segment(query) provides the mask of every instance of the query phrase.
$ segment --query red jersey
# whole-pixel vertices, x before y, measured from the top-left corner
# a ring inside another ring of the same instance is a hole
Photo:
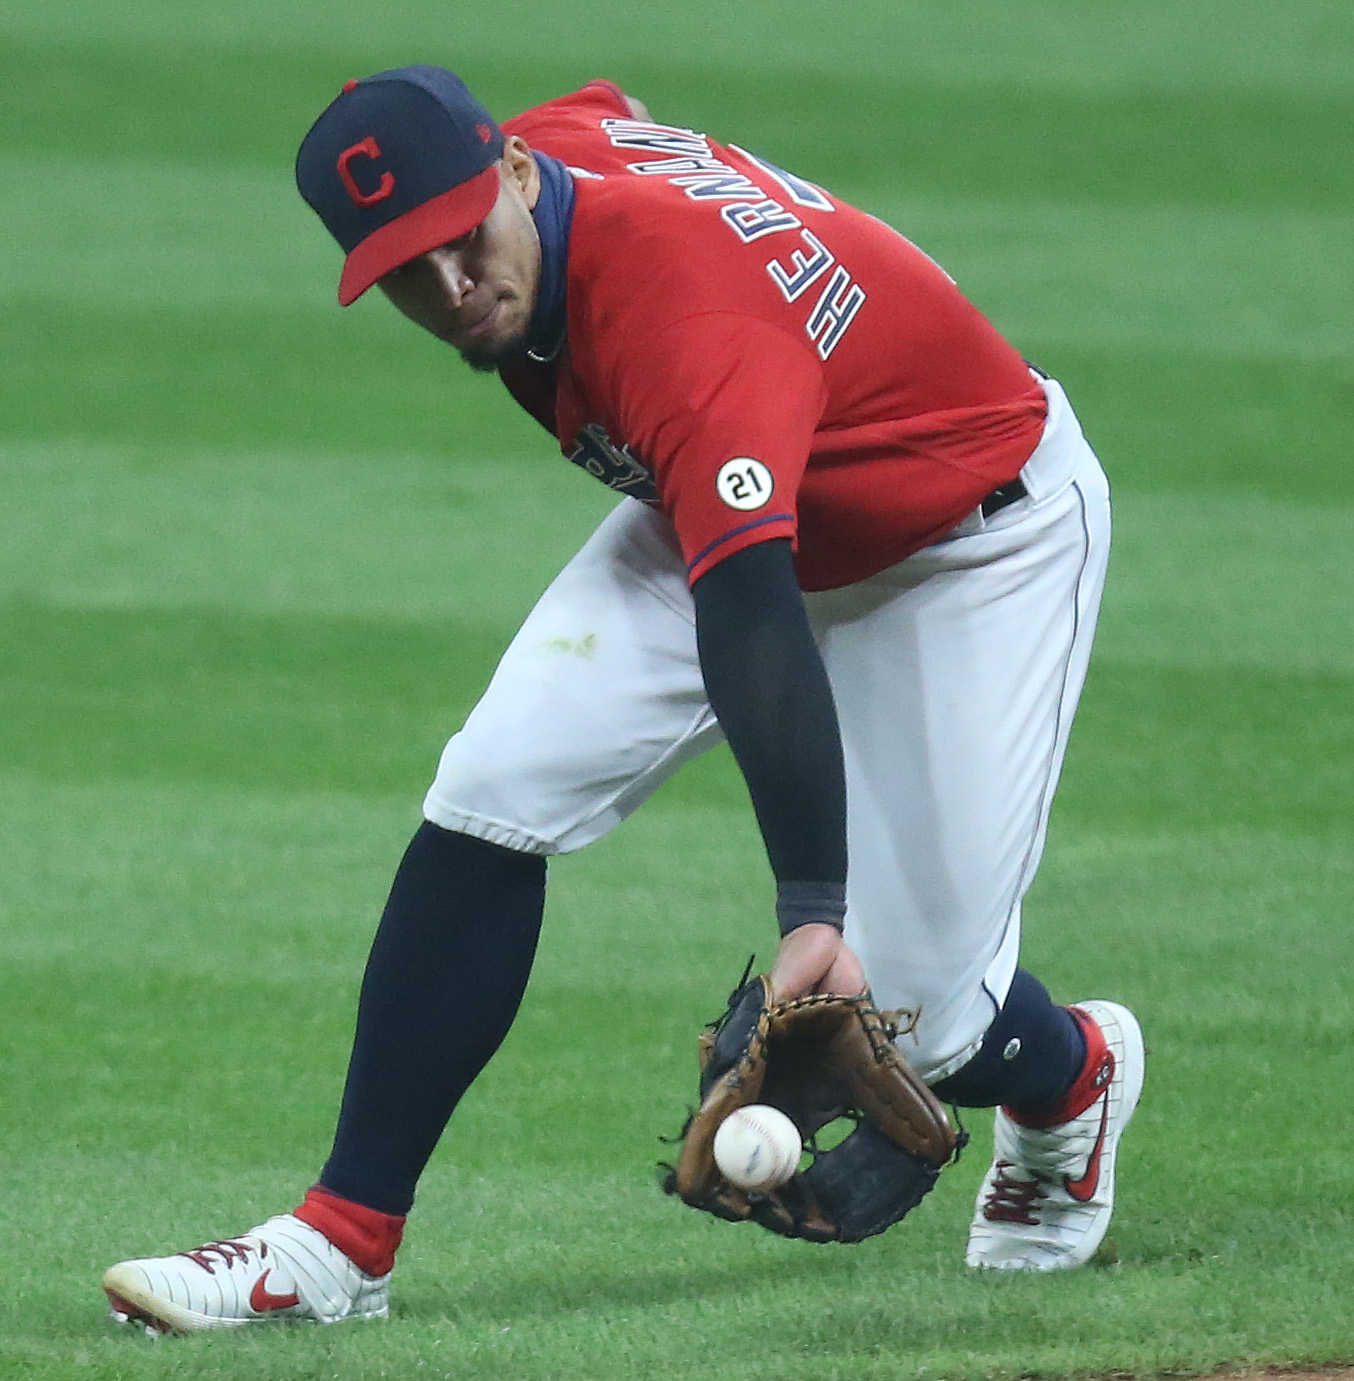
[[[799,581],[806,591],[835,588],[873,575],[944,535],[993,490],[1015,477],[1039,441],[1045,416],[1045,396],[1022,359],[929,257],[881,221],[735,146],[721,146],[698,132],[633,119],[618,87],[598,81],[511,119],[502,128],[570,167],[576,196],[568,249],[566,345],[555,366],[553,400],[536,399],[524,374],[504,371],[514,394],[552,427],[567,455],[617,489],[658,505],[674,524],[693,581],[733,552],[768,538],[792,538]]]

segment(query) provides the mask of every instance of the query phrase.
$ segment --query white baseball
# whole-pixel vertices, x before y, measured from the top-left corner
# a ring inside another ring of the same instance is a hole
[[[780,1186],[790,1179],[798,1168],[803,1148],[800,1136],[791,1119],[778,1109],[768,1105],[752,1104],[735,1110],[718,1126],[713,1143],[714,1159],[722,1175],[734,1185],[743,1190],[761,1192]]]

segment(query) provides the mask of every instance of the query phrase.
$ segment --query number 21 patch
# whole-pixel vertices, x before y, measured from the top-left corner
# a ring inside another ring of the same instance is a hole
[[[751,457],[737,457],[726,462],[720,469],[716,478],[717,492],[725,504],[740,511],[751,511],[762,507],[771,499],[774,489],[774,479],[768,468],[761,462]]]

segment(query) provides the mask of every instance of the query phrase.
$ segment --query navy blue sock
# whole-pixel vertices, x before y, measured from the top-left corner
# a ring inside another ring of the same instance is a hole
[[[1043,985],[1024,969],[1017,969],[1007,1000],[989,1028],[976,1055],[958,1071],[932,1086],[938,1098],[961,1107],[1005,1106],[1020,1109],[1035,1109],[1055,1104],[1075,1082],[1086,1060],[1086,1042],[1079,1025],[1065,1007],[1055,1005]]]
[[[416,1183],[457,1103],[505,1038],[524,993],[539,936],[544,902],[545,860],[423,823],[401,861],[369,958],[360,995],[355,1039],[333,1149],[318,1182],[329,1191],[386,1214],[405,1215],[412,1204]]]

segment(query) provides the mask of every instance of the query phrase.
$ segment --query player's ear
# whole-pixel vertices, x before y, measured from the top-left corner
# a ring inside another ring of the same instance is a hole
[[[523,196],[529,209],[534,209],[540,193],[540,171],[532,152],[524,140],[514,135],[506,138],[502,158],[506,175],[517,185]]]

